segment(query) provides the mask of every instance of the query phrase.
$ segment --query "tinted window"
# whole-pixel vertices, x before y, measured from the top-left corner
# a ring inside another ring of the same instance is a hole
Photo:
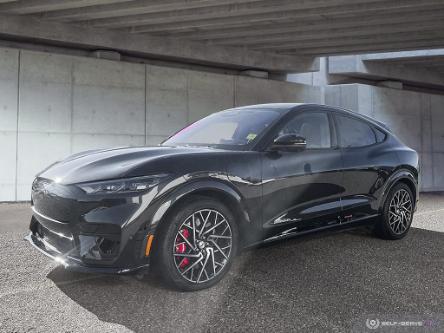
[[[384,141],[386,136],[387,135],[380,130],[376,129],[375,130],[377,141],[378,143]]]
[[[186,127],[175,134],[165,141],[162,145],[188,145],[217,146],[221,145],[229,147],[243,146],[254,142],[258,136],[266,130],[280,115],[278,111],[271,109],[258,109],[236,109],[218,112],[204,118]]]
[[[371,126],[364,122],[353,118],[342,116],[335,115],[336,117],[339,135],[339,145],[342,147],[359,147],[371,145],[376,143],[376,136]]]
[[[307,148],[331,148],[330,135],[330,130],[328,116],[324,113],[313,113],[307,112],[296,116],[292,119],[283,127],[279,133],[279,136],[286,134],[294,134],[305,138],[307,143]]]

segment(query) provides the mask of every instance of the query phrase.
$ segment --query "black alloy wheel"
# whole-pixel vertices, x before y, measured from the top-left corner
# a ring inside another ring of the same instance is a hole
[[[404,237],[408,232],[412,223],[414,208],[414,200],[413,195],[409,187],[403,183],[398,183],[392,188],[387,196],[384,206],[383,214],[377,226],[377,231],[380,236],[386,239],[399,239]]]
[[[199,196],[192,196],[183,203],[169,215],[165,225],[160,231],[158,242],[157,254],[158,258],[157,263],[166,282],[179,289],[187,291],[205,289],[215,284],[222,279],[229,269],[237,251],[238,241],[238,230],[232,214],[227,207],[218,201],[211,198]]]

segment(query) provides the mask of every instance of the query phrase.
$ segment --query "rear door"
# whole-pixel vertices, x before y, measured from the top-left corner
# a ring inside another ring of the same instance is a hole
[[[343,176],[344,192],[342,196],[342,204],[343,210],[341,218],[342,222],[348,222],[357,220],[372,216],[378,213],[377,192],[381,187],[387,175],[387,170],[385,167],[387,161],[381,147],[381,143],[385,138],[385,134],[370,123],[357,117],[344,113],[334,113],[335,124],[338,136],[338,144],[340,148],[343,164]]]

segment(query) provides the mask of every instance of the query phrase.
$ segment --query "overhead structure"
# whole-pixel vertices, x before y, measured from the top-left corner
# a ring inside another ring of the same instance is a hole
[[[335,56],[328,57],[328,71],[330,84],[353,82],[357,79],[367,80],[384,83],[386,81],[398,82],[411,87],[435,89],[442,91],[444,88],[444,49],[434,49],[432,50],[404,51],[372,54]]]
[[[406,51],[375,54],[369,54],[364,56],[363,60],[369,62],[384,64],[392,64],[406,66],[413,66],[417,68],[423,68],[433,72],[440,75],[444,75],[444,49],[434,49],[432,50]]]
[[[321,56],[440,48],[444,47],[444,1],[440,0],[271,0],[17,0],[0,0],[0,39],[26,41],[71,46],[88,49],[108,49],[160,59],[170,59],[185,62],[239,69],[256,69],[274,72],[289,72],[314,71],[319,67],[315,58]]]

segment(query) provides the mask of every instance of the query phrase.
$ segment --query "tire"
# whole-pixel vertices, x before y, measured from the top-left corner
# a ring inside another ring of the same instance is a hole
[[[227,207],[219,201],[203,196],[191,196],[182,203],[167,216],[157,238],[156,255],[155,263],[164,282],[177,289],[184,291],[194,291],[208,288],[218,283],[229,270],[237,252],[239,235],[237,226],[233,215]],[[194,219],[194,232],[193,229],[193,217]]]
[[[376,226],[376,234],[382,238],[394,240],[402,238],[406,236],[410,228],[413,217],[414,209],[414,197],[409,187],[403,183],[398,183],[390,190],[384,203],[382,214]]]

